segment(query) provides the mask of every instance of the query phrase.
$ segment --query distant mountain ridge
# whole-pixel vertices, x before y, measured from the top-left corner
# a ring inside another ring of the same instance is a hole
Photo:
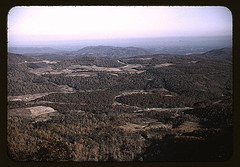
[[[227,57],[231,57],[232,55],[232,48],[220,48],[222,49],[217,49],[211,50],[207,52],[200,54],[197,55],[204,56],[212,56]]]
[[[154,54],[155,52],[148,50],[140,48],[134,47],[123,47],[105,46],[100,45],[98,46],[91,46],[85,47],[73,53],[77,57],[89,56],[100,57],[118,58],[124,58],[136,56],[141,55],[147,55]]]
[[[152,50],[142,49],[144,48],[130,47],[124,47],[106,46],[100,45],[98,46],[91,46],[85,47],[76,51],[60,52],[56,53],[40,53],[30,54],[16,53],[21,55],[21,54],[33,57],[33,58],[45,60],[64,60],[77,58],[84,57],[89,57],[104,58],[102,57],[109,58],[120,58],[141,57],[153,57],[160,54],[165,55],[179,55],[177,54],[163,54]],[[216,49],[212,50],[199,54],[191,54],[191,56],[214,56],[223,57],[229,59],[231,59],[232,55],[232,48],[223,48],[219,49]],[[11,54],[16,55],[16,54],[12,52],[8,52]]]
[[[8,47],[8,52],[19,54],[36,54],[51,53],[57,53],[62,51],[60,50],[49,47]]]

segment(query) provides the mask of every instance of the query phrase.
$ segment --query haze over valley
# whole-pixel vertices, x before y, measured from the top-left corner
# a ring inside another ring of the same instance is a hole
[[[213,36],[215,37],[208,36],[198,37],[192,36],[194,37],[177,37],[145,38],[115,39],[82,40],[74,41],[68,40],[70,41],[46,41],[31,43],[20,43],[12,45],[13,44],[9,44],[8,51],[12,53],[23,54],[29,54],[56,53],[76,51],[83,49],[84,47],[95,46],[102,46],[125,47],[132,47],[141,48],[149,51],[149,54],[161,53],[166,54],[179,54],[183,55],[190,54],[197,54],[206,52],[210,50],[223,48],[226,47],[232,47],[232,40],[231,36]]]

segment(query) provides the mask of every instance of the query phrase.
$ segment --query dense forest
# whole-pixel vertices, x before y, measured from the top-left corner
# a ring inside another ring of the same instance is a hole
[[[170,55],[162,54],[121,58],[114,58],[82,56],[63,60],[39,60],[28,56],[8,53],[8,123],[7,128],[8,154],[11,159],[18,161],[224,161],[230,158],[232,153],[232,58],[228,49],[220,49],[200,55]]]

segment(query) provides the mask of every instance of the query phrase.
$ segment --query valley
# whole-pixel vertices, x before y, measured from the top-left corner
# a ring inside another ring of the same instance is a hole
[[[180,161],[184,160],[191,161],[221,161],[226,160],[230,157],[232,150],[231,142],[232,128],[232,58],[228,49],[216,50],[200,55],[186,55],[152,54],[144,50],[138,50],[135,55],[136,48],[88,47],[77,52],[80,56],[68,58],[68,53],[61,53],[67,56],[63,59],[36,59],[36,55],[32,57],[24,55],[8,53],[8,60],[8,146],[10,158],[19,161]],[[52,149],[61,149],[56,155]],[[170,153],[175,150],[175,157]],[[183,149],[189,146],[193,149]],[[217,56],[218,52],[222,55]]]

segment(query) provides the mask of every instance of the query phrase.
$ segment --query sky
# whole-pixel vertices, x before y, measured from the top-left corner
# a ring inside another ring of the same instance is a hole
[[[69,40],[109,39],[120,38],[153,38],[157,37],[202,36],[232,36],[232,17],[231,12],[228,8],[219,6],[212,7],[208,6],[202,7],[173,7],[167,6],[163,7],[159,6],[134,6],[76,6],[61,7],[33,6],[18,6],[11,9],[8,14],[8,42],[11,43],[25,42],[44,41]]]

